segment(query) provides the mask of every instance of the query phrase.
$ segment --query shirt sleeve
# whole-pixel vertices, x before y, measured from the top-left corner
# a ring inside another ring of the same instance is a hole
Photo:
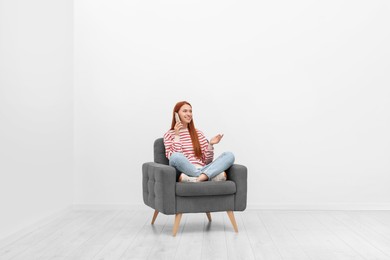
[[[170,131],[168,131],[168,132],[164,134],[164,138],[163,138],[165,149],[165,154],[168,159],[170,159],[170,156],[175,152],[182,152],[182,145],[180,141],[180,137],[179,139],[175,138],[175,134]]]
[[[214,153],[214,149],[211,145],[211,149],[209,149],[209,142],[204,135],[200,130],[197,130],[200,144],[202,152],[202,160],[206,165],[212,162],[213,161]]]

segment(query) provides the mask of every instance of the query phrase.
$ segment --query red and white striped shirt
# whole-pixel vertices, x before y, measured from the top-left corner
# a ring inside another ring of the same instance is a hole
[[[164,134],[164,141],[166,156],[169,159],[173,152],[178,152],[182,153],[192,164],[201,166],[205,166],[213,161],[214,153],[213,147],[210,145],[208,141],[204,135],[200,130],[196,129],[197,132],[202,153],[202,158],[200,159],[196,157],[193,148],[191,137],[188,129],[179,129],[179,140],[175,139],[175,130],[170,130]]]

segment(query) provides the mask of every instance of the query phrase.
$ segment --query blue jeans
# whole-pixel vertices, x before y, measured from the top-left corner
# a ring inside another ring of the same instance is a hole
[[[176,152],[171,155],[169,161],[169,165],[174,167],[179,171],[193,177],[197,177],[203,173],[207,175],[210,180],[217,175],[221,173],[226,170],[233,165],[235,158],[232,152],[224,152],[217,158],[212,162],[202,167],[198,168],[194,165],[181,153]]]

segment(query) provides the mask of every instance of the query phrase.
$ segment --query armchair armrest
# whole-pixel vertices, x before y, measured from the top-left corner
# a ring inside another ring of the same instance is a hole
[[[176,168],[167,165],[151,162],[147,162],[142,165],[143,183],[143,199],[145,204],[164,214],[176,214],[175,202]]]
[[[234,164],[226,171],[227,175],[227,179],[232,181],[235,182],[236,186],[236,190],[235,199],[234,205],[235,211],[241,211],[245,210],[247,203],[247,167],[238,164]]]

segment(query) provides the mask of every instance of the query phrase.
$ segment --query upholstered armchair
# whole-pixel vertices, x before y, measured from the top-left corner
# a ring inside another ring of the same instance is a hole
[[[244,165],[233,164],[227,171],[227,181],[223,181],[187,182],[177,182],[180,173],[173,167],[169,166],[169,162],[165,155],[164,139],[160,138],[154,141],[154,162],[147,162],[142,165],[143,181],[143,199],[145,204],[155,210],[151,223],[153,225],[157,217],[160,212],[167,215],[171,215],[175,214],[175,219],[173,227],[173,236],[176,236],[180,223],[181,218],[183,213],[206,213],[209,221],[211,221],[211,212],[215,212],[226,211],[233,226],[234,231],[238,233],[238,230],[233,211],[244,211],[247,203],[247,169]]]

